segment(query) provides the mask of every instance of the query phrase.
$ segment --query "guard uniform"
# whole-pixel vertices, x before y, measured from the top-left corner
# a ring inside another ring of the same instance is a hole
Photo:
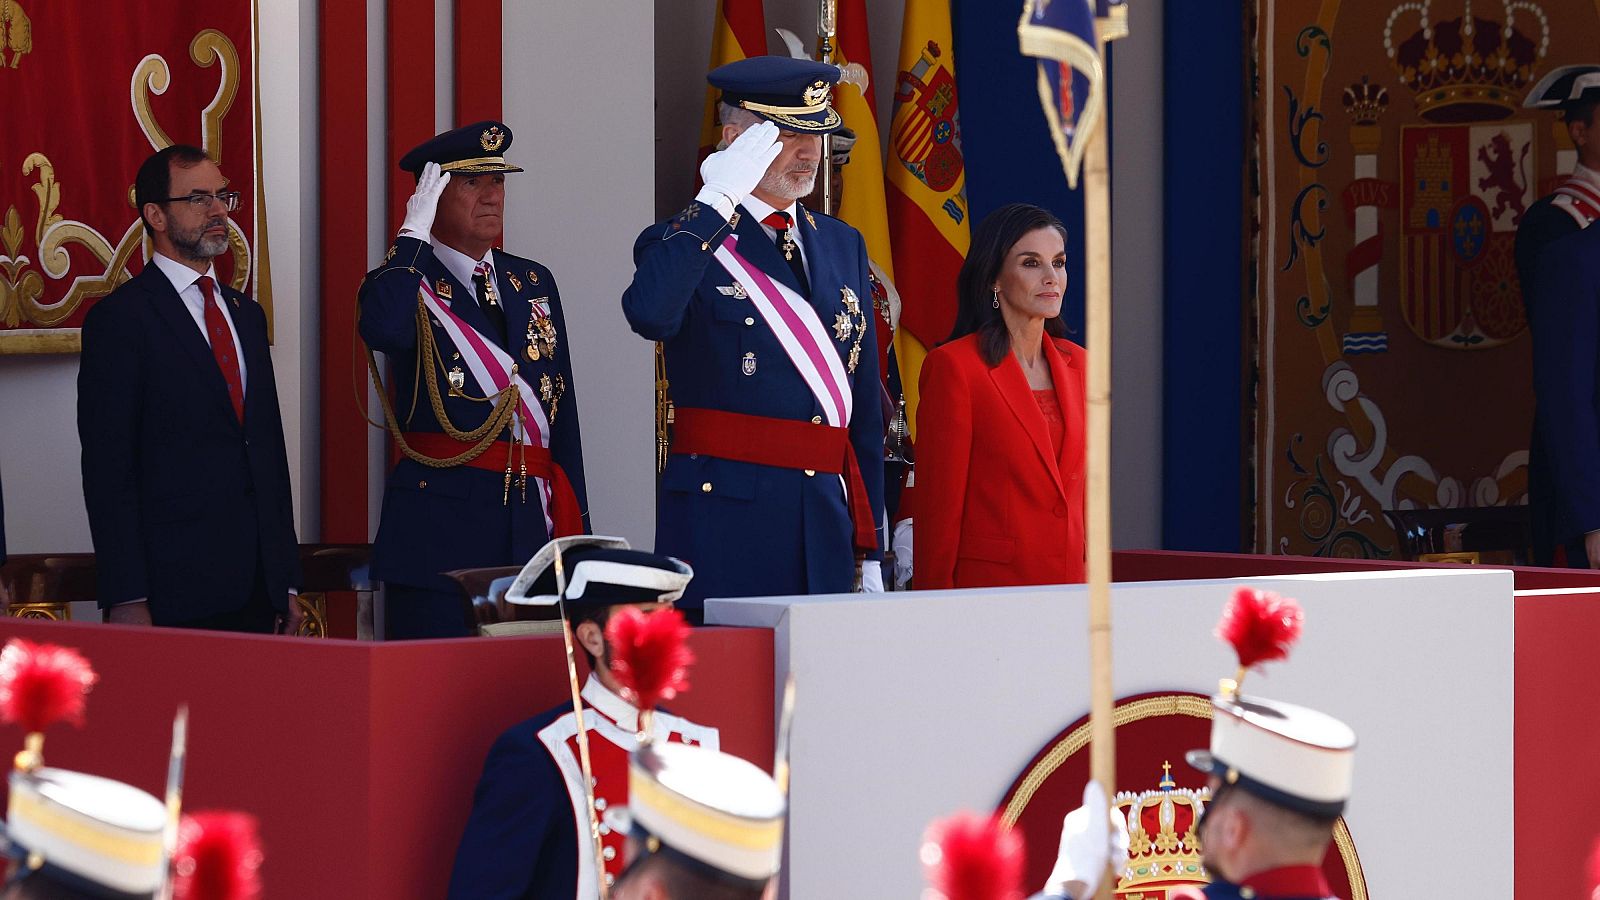
[[[490,749],[456,858],[449,892],[451,898],[577,898],[581,900],[598,896],[597,875],[577,740],[577,718],[569,702],[508,729]],[[626,540],[582,537],[561,541],[569,584],[566,605],[569,614],[621,604],[674,601],[693,575],[680,561],[628,549]],[[608,886],[622,873],[629,822],[628,759],[638,747],[639,713],[592,674],[581,693]],[[657,710],[650,721],[655,742],[719,748],[718,730]],[[534,557],[531,589],[511,587],[509,602],[542,606],[555,601],[554,552],[544,550]]]
[[[1343,814],[1351,790],[1356,736],[1346,724],[1317,710],[1236,693],[1231,682],[1225,682],[1223,691],[1212,698],[1213,716],[1210,749],[1189,751],[1188,763],[1218,780],[1210,803],[1214,809],[1229,791],[1242,790],[1272,804],[1318,819],[1333,820]],[[1229,873],[1236,881],[1220,878],[1207,860],[1215,880],[1200,891],[1185,887],[1171,893],[1171,900],[1203,897],[1218,900],[1336,900],[1320,868],[1309,864],[1248,873]]]
[[[870,269],[864,240],[854,227],[798,204],[777,211],[751,196],[725,212],[699,199],[665,222],[646,228],[635,244],[636,275],[621,300],[627,320],[638,335],[662,343],[675,416],[669,457],[661,476],[657,509],[657,551],[687,560],[699,573],[680,606],[699,608],[705,598],[851,591],[857,559],[882,559],[883,420]],[[718,68],[708,78],[728,101],[793,132],[821,134],[843,124],[826,99],[839,74],[837,67],[778,57],[755,57]]]
[[[641,862],[650,861],[685,871],[693,876],[761,896],[778,870],[782,848],[786,800],[783,792],[770,776],[747,761],[708,748],[656,743],[643,747],[631,757],[629,770],[634,854],[621,882],[632,881]],[[669,900],[697,900],[697,893],[668,893]]]
[[[550,270],[536,261],[494,249],[477,261],[435,240],[401,235],[361,286],[359,330],[369,349],[384,352],[392,371],[393,400],[385,409],[386,423],[403,455],[387,479],[373,558],[373,576],[386,584],[388,617],[409,621],[408,636],[466,635],[468,626],[456,586],[440,573],[456,569],[504,566],[528,559],[552,537],[587,531],[587,508],[577,399],[559,291]],[[520,171],[501,156],[513,139],[508,126],[484,121],[440,135],[407,153],[399,167],[417,174],[431,161],[456,178]]]
[[[1600,173],[1581,164],[1553,192],[1530,205],[1517,228],[1514,257],[1522,289],[1527,318],[1534,333],[1536,357],[1539,353],[1540,324],[1549,324],[1559,329],[1565,326],[1566,309],[1539,296],[1540,271],[1545,265],[1562,267],[1562,261],[1541,262],[1546,250],[1559,239],[1586,229],[1600,214]],[[1541,424],[1543,414],[1537,410],[1529,451],[1529,495],[1534,565],[1553,565],[1555,547],[1565,545],[1566,565],[1583,567],[1586,560],[1581,540],[1571,540],[1580,533],[1563,513],[1547,444],[1549,429]],[[1566,111],[1600,98],[1600,65],[1576,65],[1556,68],[1529,92],[1524,107]],[[1554,319],[1551,323],[1539,323],[1536,318],[1542,313]]]

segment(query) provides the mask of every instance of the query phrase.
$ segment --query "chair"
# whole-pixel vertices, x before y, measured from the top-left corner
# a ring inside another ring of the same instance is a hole
[[[506,603],[504,596],[512,580],[521,570],[520,566],[453,570],[444,574],[460,586],[463,602],[463,613],[470,628],[480,635],[489,637],[560,633],[563,627],[556,607],[531,607]]]
[[[1413,561],[1501,565],[1529,565],[1531,560],[1531,521],[1528,507],[1519,505],[1471,508],[1383,510],[1399,538],[1399,554],[1402,559]]]
[[[296,636],[328,638],[327,594],[335,592],[354,593],[356,597],[355,628],[357,639],[374,640],[374,621],[373,600],[376,587],[370,573],[371,544],[300,544],[302,583],[297,602],[305,615]]]
[[[11,555],[0,571],[0,602],[4,603],[5,614],[11,617],[57,621],[70,620],[70,603],[75,602],[93,602],[96,598],[96,578],[95,559],[93,553],[71,553],[67,554],[31,554]]]

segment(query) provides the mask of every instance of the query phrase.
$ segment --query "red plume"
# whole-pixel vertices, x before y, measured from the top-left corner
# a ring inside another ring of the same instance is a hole
[[[28,733],[37,733],[60,720],[82,727],[85,708],[85,697],[98,678],[87,660],[74,649],[51,644],[40,644],[13,638],[0,651],[0,720],[19,725]]]
[[[1021,886],[1024,864],[1024,848],[1020,830],[1005,828],[996,816],[959,813],[931,824],[925,834],[921,854],[927,880],[936,895],[944,900],[1020,900],[1025,896]]]
[[[174,900],[255,900],[263,895],[259,870],[264,858],[255,817],[242,812],[209,811],[184,816],[179,828],[178,845],[173,861]]]
[[[1239,588],[1225,609],[1215,632],[1218,637],[1232,645],[1237,653],[1241,670],[1269,661],[1284,659],[1300,636],[1303,618],[1301,607],[1296,600],[1249,588]]]
[[[653,710],[661,700],[671,700],[680,692],[688,689],[688,669],[695,657],[686,642],[690,629],[680,612],[671,607],[647,614],[632,606],[624,606],[615,611],[610,618],[605,633],[612,654],[611,671],[622,687],[622,696],[641,710]]]
[[[1597,838],[1588,861],[1587,881],[1590,891],[1590,900],[1600,900],[1600,838]]]

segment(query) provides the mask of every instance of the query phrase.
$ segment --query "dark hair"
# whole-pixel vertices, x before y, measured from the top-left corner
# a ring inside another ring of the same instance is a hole
[[[577,632],[580,625],[586,622],[593,622],[600,628],[603,635],[614,607],[610,606],[585,606],[572,613],[570,620],[574,641],[577,642]],[[579,648],[587,658],[591,671],[598,669],[599,662],[594,655],[579,643]]]
[[[952,341],[976,332],[979,336],[978,347],[981,356],[990,368],[996,367],[1010,350],[1010,338],[1001,311],[993,306],[993,286],[1012,247],[1028,233],[1043,228],[1053,228],[1061,234],[1064,245],[1067,239],[1066,228],[1054,214],[1040,207],[1024,203],[1011,203],[996,209],[983,219],[972,237],[969,251],[958,276],[956,323],[948,340]],[[1044,322],[1045,332],[1052,337],[1065,337],[1069,331],[1060,314]]]
[[[1595,112],[1600,106],[1600,95],[1587,92],[1582,98],[1565,107],[1563,111],[1562,122],[1569,124],[1574,123],[1593,124]]]
[[[648,872],[665,890],[668,896],[674,898],[693,898],[697,900],[759,900],[765,893],[765,887],[758,888],[717,877],[709,872],[662,855],[641,856],[619,881],[626,881]]]
[[[192,145],[174,144],[153,154],[145,160],[138,170],[134,187],[135,203],[148,235],[155,232],[144,218],[144,206],[148,203],[160,203],[170,196],[171,186],[171,166],[175,164],[184,167],[194,166],[210,158],[205,151]]]

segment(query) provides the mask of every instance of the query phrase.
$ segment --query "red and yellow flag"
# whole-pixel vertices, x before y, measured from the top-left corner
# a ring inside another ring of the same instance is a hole
[[[918,378],[927,350],[948,337],[956,317],[956,279],[970,243],[970,235],[952,47],[952,30],[948,0],[906,0],[889,145],[888,217],[902,311],[895,343],[913,438],[919,399]]]
[[[841,174],[838,216],[862,233],[876,278],[894,286],[894,267],[891,255],[885,181],[875,98],[877,83],[874,79],[865,0],[840,0],[837,10],[836,51],[834,61],[843,69],[843,79],[833,94],[833,104],[845,123],[857,136],[856,147]],[[880,318],[878,325],[880,371],[884,380],[888,377],[885,355],[892,332],[889,322]]]
[[[709,69],[749,57],[765,55],[767,44],[762,0],[719,0],[715,19]],[[715,150],[720,138],[720,129],[716,121],[716,108],[720,90],[707,86],[698,159],[702,160]]]

